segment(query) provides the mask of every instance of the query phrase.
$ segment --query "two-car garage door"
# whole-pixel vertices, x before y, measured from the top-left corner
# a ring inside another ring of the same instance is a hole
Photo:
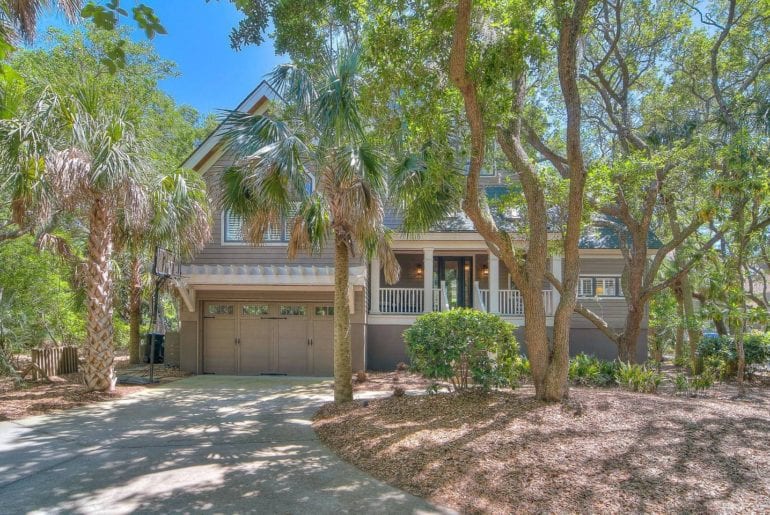
[[[275,303],[269,302],[217,302],[204,303],[204,324],[203,367],[204,373],[239,375],[278,374],[328,376],[333,375],[333,308],[332,304],[292,302]]]

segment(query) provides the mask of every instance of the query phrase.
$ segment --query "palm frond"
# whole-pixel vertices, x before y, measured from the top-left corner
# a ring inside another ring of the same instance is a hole
[[[267,81],[278,93],[287,104],[295,106],[302,112],[307,112],[312,104],[316,101],[318,94],[316,90],[311,76],[306,70],[293,64],[284,64],[276,67],[267,75]]]
[[[396,165],[391,174],[391,198],[395,206],[403,215],[403,231],[409,235],[430,230],[434,225],[459,209],[464,187],[465,178],[455,166],[449,153],[434,145],[426,145],[418,152],[406,155]]]
[[[44,10],[56,7],[66,16],[68,20],[73,21],[77,19],[82,3],[80,0],[7,0],[0,4],[3,14],[18,31],[22,38],[28,43],[32,43],[36,33],[37,23],[38,19]]]
[[[347,138],[351,138],[355,141],[363,138],[363,129],[357,103],[357,86],[356,82],[360,60],[360,51],[354,49],[342,51],[332,67],[325,84],[319,87],[318,97],[313,108],[315,120],[321,132],[321,138],[339,144]]]

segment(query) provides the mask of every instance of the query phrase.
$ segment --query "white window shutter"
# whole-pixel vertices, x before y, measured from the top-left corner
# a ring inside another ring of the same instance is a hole
[[[243,242],[244,240],[242,231],[243,223],[243,219],[239,216],[233,214],[227,210],[225,213],[225,241],[230,242]]]

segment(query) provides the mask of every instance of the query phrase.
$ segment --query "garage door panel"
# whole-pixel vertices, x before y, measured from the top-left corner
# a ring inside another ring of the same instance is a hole
[[[282,303],[278,305],[278,336],[277,340],[278,356],[278,372],[290,375],[309,375],[309,350],[308,313],[308,304],[294,303]]]
[[[274,371],[273,361],[274,321],[258,319],[240,319],[240,367],[239,374],[244,375],[257,375],[263,373],[269,373]]]
[[[212,304],[207,306],[207,313],[204,317],[204,345],[203,368],[204,373],[232,375],[237,373],[236,336],[236,330],[235,319],[232,305],[224,304]]]
[[[313,350],[313,375],[318,376],[333,376],[333,320],[317,320],[313,322],[312,352]]]
[[[333,303],[329,301],[323,303],[244,301],[229,303],[220,301],[207,303],[204,309],[204,372],[222,374],[258,375],[264,373],[279,373],[293,375],[333,376]]]

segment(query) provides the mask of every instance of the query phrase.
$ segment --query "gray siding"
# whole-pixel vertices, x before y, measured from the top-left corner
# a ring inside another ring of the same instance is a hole
[[[603,298],[599,301],[589,298],[578,298],[579,302],[604,319],[612,329],[619,330],[624,327],[628,308],[625,298],[621,297],[614,298]],[[620,255],[616,258],[582,258],[580,262],[580,274],[594,276],[619,276],[623,273],[624,261]],[[581,315],[573,314],[571,326],[576,329],[595,329],[594,325]],[[646,312],[641,328],[646,329],[648,320]]]
[[[409,363],[405,345],[402,334],[410,326],[400,325],[370,325],[367,329],[367,365],[370,370],[383,371],[393,371],[399,362]],[[618,350],[616,345],[596,329],[580,329],[572,328],[570,332],[570,355],[574,356],[582,352],[606,360],[615,360],[618,356]],[[637,346],[637,361],[644,362],[647,358],[647,331],[643,330],[639,338]],[[516,337],[520,345],[521,353],[526,356],[527,350],[523,327],[517,327],[516,332]],[[548,327],[548,335],[552,336],[552,328]]]
[[[382,371],[393,371],[399,362],[409,363],[405,344],[403,340],[402,333],[410,326],[406,325],[370,325],[367,326],[367,367],[369,370]]]
[[[196,256],[190,264],[203,265],[214,265],[218,264],[227,265],[288,265],[292,264],[326,266],[333,265],[333,247],[330,243],[320,255],[299,254],[294,260],[289,260],[287,256],[287,247],[285,243],[274,243],[258,246],[246,244],[222,244],[222,212],[219,201],[220,179],[225,170],[234,163],[233,154],[224,154],[206,171],[205,178],[213,211],[212,215],[211,240]],[[352,264],[361,264],[361,258],[352,259]]]

